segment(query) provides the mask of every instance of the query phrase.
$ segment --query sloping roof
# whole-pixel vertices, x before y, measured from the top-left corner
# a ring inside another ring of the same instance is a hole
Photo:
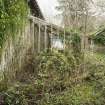
[[[45,20],[45,19],[41,10],[37,1],[35,0],[28,0],[28,3],[30,7],[32,15],[34,16],[42,19]]]

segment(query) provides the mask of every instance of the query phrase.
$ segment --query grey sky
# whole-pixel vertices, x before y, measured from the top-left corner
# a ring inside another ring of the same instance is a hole
[[[55,15],[56,17],[57,12],[55,8],[58,4],[57,0],[37,0],[42,11],[44,15],[47,19],[50,19],[47,21],[50,21],[54,23],[58,23],[57,24],[59,23],[57,19],[56,21]]]
[[[57,0],[37,0],[40,7],[44,15],[47,20],[47,21],[52,22],[56,24],[60,24],[61,20],[60,22],[61,19],[56,19],[55,17],[57,14],[57,12],[55,8],[58,4]],[[100,12],[100,9],[97,9],[93,6],[90,7],[92,8],[91,11],[94,11],[92,12],[96,14],[93,14],[99,16]],[[93,0],[95,2],[98,0]],[[101,15],[103,15],[102,13]],[[104,15],[105,15],[105,14],[104,13]]]
[[[57,12],[55,8],[57,4],[57,0],[37,0],[43,13],[45,14],[43,15],[50,16],[54,16],[56,13]]]

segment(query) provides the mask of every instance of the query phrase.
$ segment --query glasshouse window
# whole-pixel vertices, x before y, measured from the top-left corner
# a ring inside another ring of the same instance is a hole
[[[51,46],[53,49],[64,50],[64,46],[63,39],[58,37],[59,36],[53,36],[51,39]]]

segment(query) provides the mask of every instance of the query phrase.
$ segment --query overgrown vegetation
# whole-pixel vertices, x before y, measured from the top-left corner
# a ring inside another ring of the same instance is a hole
[[[50,50],[43,52],[41,52],[37,57],[30,55],[26,55],[29,57],[25,57],[25,63],[27,64],[24,64],[22,69],[21,70],[17,70],[11,73],[8,72],[10,71],[4,71],[0,77],[0,105],[105,105],[105,57],[103,54],[91,52],[85,52],[84,57],[84,59],[81,50],[81,39],[79,33],[80,32],[70,31],[71,35],[67,35],[66,38],[66,49],[64,52],[60,52],[55,50]],[[0,48],[2,49],[5,42],[8,37],[13,37],[18,34],[18,30],[21,29],[27,15],[28,10],[27,9],[27,5],[24,0],[0,0]],[[95,41],[96,39],[96,43],[100,43],[103,45],[105,45],[104,33],[100,34],[102,35],[96,36]],[[14,79],[13,77],[12,79],[10,75],[14,76]],[[80,3],[82,7],[82,0]],[[71,18],[75,21],[74,17]],[[69,33],[68,28],[66,31]]]
[[[104,46],[105,44],[105,33],[103,29],[102,31],[95,35],[94,35],[93,39],[95,44],[101,45]]]
[[[65,29],[66,33],[68,33],[66,36],[65,40],[66,40],[65,44],[66,42],[66,49],[72,53],[73,55],[78,61],[80,64],[81,59],[83,56],[81,50],[81,39],[80,35],[81,37],[80,31],[76,30],[71,30],[67,28]]]
[[[5,75],[4,74],[4,78],[0,83],[0,101],[2,104],[9,105],[60,105],[82,105],[80,104],[87,105],[104,105],[105,101],[104,100],[105,96],[104,91],[105,91],[104,86],[104,77],[105,72],[104,67],[105,69],[104,62],[103,64],[104,60],[99,65],[98,62],[98,58],[102,59],[102,57],[101,56],[96,54],[96,57],[95,54],[92,60],[92,55],[88,52],[87,55],[85,59],[87,59],[85,63],[86,68],[85,72],[83,69],[83,71],[81,70],[83,65],[77,63],[76,64],[77,60],[71,53],[66,52],[65,54],[55,51],[52,51],[50,52],[43,52],[36,58],[35,59],[33,66],[35,66],[35,71],[29,70],[28,69],[28,74],[30,74],[32,78],[30,78],[30,82],[26,82],[29,78],[27,76],[25,81],[19,81],[24,77],[20,75],[20,79],[16,78],[15,82],[13,83],[9,82]],[[77,64],[80,69],[77,69]],[[97,61],[97,63],[96,63],[92,61]],[[25,73],[23,72],[21,71],[21,73]]]
[[[27,4],[25,0],[0,0],[0,50],[2,49],[4,44],[8,37],[13,37],[18,34],[19,29],[22,29],[22,25],[23,25],[25,21],[27,16],[28,10]]]

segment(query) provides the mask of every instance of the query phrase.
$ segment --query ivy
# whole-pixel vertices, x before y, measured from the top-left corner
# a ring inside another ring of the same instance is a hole
[[[0,48],[3,48],[3,46],[7,38],[11,36],[13,37],[18,34],[16,32],[20,29],[22,28],[24,22],[25,22],[28,12],[28,7],[26,2],[24,1],[26,0],[0,0]]]

